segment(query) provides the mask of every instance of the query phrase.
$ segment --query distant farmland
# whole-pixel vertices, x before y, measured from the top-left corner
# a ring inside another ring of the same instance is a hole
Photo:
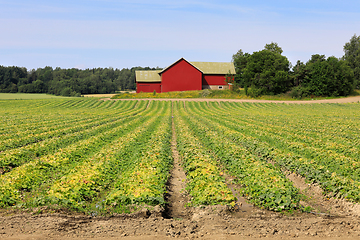
[[[45,94],[38,94],[30,93],[32,94],[22,93],[0,93],[0,100],[7,100],[5,99],[12,100],[17,100],[34,99],[48,99],[59,98],[63,98],[65,97],[51,95]]]

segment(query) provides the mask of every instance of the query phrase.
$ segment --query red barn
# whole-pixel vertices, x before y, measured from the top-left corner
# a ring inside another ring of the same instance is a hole
[[[235,69],[233,63],[229,62],[189,62],[183,58],[182,58],[162,70],[148,71],[136,71],[136,75],[137,93],[142,92],[153,92],[154,90],[158,93],[162,92],[177,91],[184,91],[208,89],[229,89],[228,83],[225,82],[225,75],[229,73],[231,74],[235,74]]]

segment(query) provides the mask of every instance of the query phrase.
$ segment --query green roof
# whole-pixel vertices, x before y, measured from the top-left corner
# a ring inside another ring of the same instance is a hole
[[[160,70],[152,70],[148,71],[135,71],[136,77],[136,81],[139,82],[161,82],[161,78],[159,74],[162,71]]]
[[[178,62],[182,60],[184,60],[193,66],[204,74],[228,74],[230,70],[231,75],[232,74],[236,74],[234,66],[235,65],[231,62],[189,62],[183,58],[180,58],[180,59],[162,70],[139,71],[135,71],[136,75],[136,82],[161,82],[161,78],[160,75],[172,66]]]
[[[234,64],[231,62],[190,62],[190,64],[191,64],[205,74],[226,74],[230,72],[231,74],[235,74],[236,73],[235,71]]]

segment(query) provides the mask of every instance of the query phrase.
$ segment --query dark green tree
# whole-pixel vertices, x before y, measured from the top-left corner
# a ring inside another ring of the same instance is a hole
[[[292,78],[293,83],[292,81],[293,86],[297,87],[297,86],[301,85],[303,79],[305,78],[306,74],[306,65],[302,62],[299,59],[294,67],[293,65],[293,67],[291,76]]]
[[[286,92],[291,86],[290,78],[289,73],[289,69],[290,63],[286,57],[277,52],[264,49],[266,50],[255,52],[247,59],[247,63],[243,73],[243,78],[246,85],[252,87],[249,91],[250,95],[256,96],[266,94],[272,95]]]
[[[293,78],[298,85],[295,85],[291,92],[291,96],[298,98],[309,96],[346,96],[350,94],[353,89],[353,72],[344,60],[340,60],[333,56],[326,59],[325,55],[314,54],[311,58],[304,66],[299,60],[293,69]]]
[[[345,44],[343,49],[344,49],[345,54],[343,58],[354,72],[354,86],[356,89],[360,89],[360,36],[356,36],[356,33],[350,40],[349,42]]]
[[[308,73],[305,77],[302,83],[302,87],[306,88],[310,95],[321,96],[345,96],[350,94],[353,88],[353,73],[350,67],[346,63],[346,62],[338,59],[332,56],[326,59],[324,55],[320,55],[316,54],[308,61],[306,65],[306,69]]]
[[[4,92],[8,93],[11,92],[13,93],[18,91],[18,84],[23,81],[23,79],[27,77],[27,72],[26,68],[14,67],[8,67],[0,66],[0,92]]]
[[[278,44],[279,43],[273,42],[269,43],[271,44],[266,44],[264,48],[266,50],[267,50],[277,53],[282,54],[283,50],[282,49]]]
[[[251,55],[252,54],[246,53],[245,53],[240,49],[237,53],[232,56],[232,61],[234,64],[236,74],[233,81],[241,87],[247,87],[245,84],[243,77],[244,70],[246,67],[248,59]]]

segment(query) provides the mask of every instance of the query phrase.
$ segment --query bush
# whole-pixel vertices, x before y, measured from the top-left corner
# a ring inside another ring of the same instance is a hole
[[[290,96],[293,98],[300,99],[306,97],[310,96],[309,95],[309,90],[303,87],[299,86],[295,87],[290,91]]]
[[[247,95],[254,98],[261,96],[263,93],[264,92],[263,89],[258,88],[254,86],[253,86],[247,90]]]
[[[61,96],[71,96],[71,89],[68,87],[67,87],[63,89],[60,93]]]
[[[204,98],[208,97],[211,93],[212,92],[208,89],[205,89],[201,91],[200,94],[201,97]]]

